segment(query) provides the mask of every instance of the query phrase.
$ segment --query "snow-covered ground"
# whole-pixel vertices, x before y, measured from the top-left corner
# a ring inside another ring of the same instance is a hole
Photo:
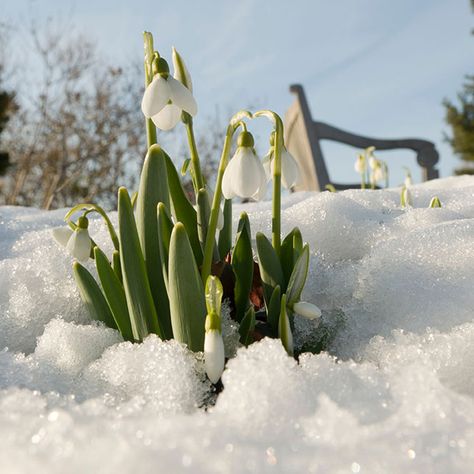
[[[206,411],[201,407],[209,402],[210,387],[203,375],[202,363],[176,342],[164,343],[152,336],[139,346],[121,342],[117,332],[90,322],[71,277],[71,259],[51,240],[50,228],[61,224],[64,211],[47,212],[26,208],[0,207],[0,435],[0,473],[77,473],[206,472],[465,473],[474,471],[474,177],[444,179],[413,187],[414,209],[401,210],[398,190],[290,195],[284,200],[283,231],[299,225],[312,250],[310,274],[304,296],[322,308],[326,322],[342,311],[345,317],[327,354],[300,356],[299,364],[287,356],[277,340],[264,340],[238,352],[223,374],[224,389],[214,406]],[[247,204],[253,231],[263,230],[269,234],[270,204]],[[97,242],[107,248],[105,228],[95,219],[90,228]],[[427,209],[431,196],[438,195],[444,206],[440,209]]]

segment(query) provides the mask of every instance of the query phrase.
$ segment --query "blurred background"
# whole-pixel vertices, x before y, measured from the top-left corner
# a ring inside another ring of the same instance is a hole
[[[262,2],[257,0],[223,1],[79,0],[2,0],[0,23],[0,204],[26,205],[50,208],[69,206],[80,200],[91,200],[113,208],[117,185],[135,186],[145,150],[144,124],[139,105],[143,91],[143,55],[142,32],[147,29],[155,35],[155,47],[170,60],[173,44],[182,55],[192,75],[199,111],[195,124],[207,173],[212,173],[219,155],[227,120],[236,110],[246,107],[268,107],[283,115],[293,99],[288,89],[291,83],[302,83],[314,118],[358,134],[382,138],[423,138],[434,142],[440,154],[440,177],[471,170],[468,159],[474,160],[474,89],[469,74],[474,74],[473,0],[339,0],[335,2],[312,0]],[[357,182],[354,163],[358,149],[327,143],[323,148],[331,177],[339,182]],[[412,151],[380,153],[389,163],[392,186],[403,182],[403,166],[409,166],[416,182],[421,176]],[[173,152],[178,166],[186,157],[184,128],[178,126],[172,133],[161,133],[158,140]],[[257,149],[263,156],[268,146],[265,130],[259,129]]]

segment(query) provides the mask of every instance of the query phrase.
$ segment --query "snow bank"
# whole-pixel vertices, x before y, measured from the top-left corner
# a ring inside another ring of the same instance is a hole
[[[152,335],[141,346],[123,342],[117,332],[90,321],[82,305],[71,274],[70,259],[51,239],[50,228],[60,224],[65,211],[45,212],[32,209],[0,207],[0,453],[0,473],[161,472],[421,472],[470,472],[474,462],[474,178],[462,177],[435,181],[413,187],[414,209],[399,209],[399,190],[295,194],[283,199],[283,231],[298,225],[312,250],[310,275],[304,297],[322,308],[324,323],[337,329],[328,353],[301,356],[299,363],[287,357],[278,341],[267,339],[242,350],[228,364],[223,376],[224,389],[213,406],[214,394],[204,375],[201,361],[176,342],[162,342]],[[257,230],[270,231],[270,205],[247,204],[254,236]],[[99,220],[91,220],[91,232],[98,243],[109,249],[106,232]],[[313,329],[299,320],[297,340],[304,341]],[[227,321],[227,348],[230,353],[235,328]],[[426,209],[434,194],[442,200],[442,209]]]

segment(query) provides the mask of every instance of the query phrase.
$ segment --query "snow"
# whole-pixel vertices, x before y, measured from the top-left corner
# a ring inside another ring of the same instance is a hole
[[[311,267],[304,298],[323,309],[323,324],[335,331],[328,353],[302,355],[298,362],[288,357],[278,341],[265,339],[245,349],[240,347],[223,374],[224,390],[218,396],[205,377],[202,359],[175,341],[163,342],[151,335],[141,346],[123,342],[118,333],[90,320],[80,300],[71,272],[71,258],[51,239],[51,228],[61,224],[65,210],[46,212],[28,208],[0,207],[0,464],[0,473],[72,473],[213,472],[456,473],[472,472],[474,456],[474,178],[458,176],[413,186],[414,208],[400,209],[399,189],[294,194],[283,199],[283,232],[298,224],[311,249]],[[250,216],[253,236],[258,229],[270,234],[270,203],[236,205],[235,218],[244,207]],[[107,251],[111,250],[103,224],[92,218],[90,228],[95,240]],[[297,320],[295,342],[301,346],[315,332],[309,321]],[[235,353],[236,327],[225,314],[224,323],[227,354]],[[442,209],[426,208],[434,194],[442,200]]]

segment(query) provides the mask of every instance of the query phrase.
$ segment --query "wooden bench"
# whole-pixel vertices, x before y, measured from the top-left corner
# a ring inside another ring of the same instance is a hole
[[[424,181],[440,177],[438,171],[435,167],[439,159],[439,155],[433,143],[425,140],[417,139],[379,139],[356,135],[319,121],[313,121],[302,85],[290,85],[290,91],[297,96],[285,115],[285,143],[288,150],[296,159],[300,167],[300,182],[295,186],[295,190],[304,190],[325,191],[326,185],[331,184],[338,190],[360,188],[360,184],[343,184],[335,183],[330,179],[320,144],[320,140],[329,140],[345,144],[362,149],[373,146],[378,150],[407,149],[415,151],[417,162],[422,169],[422,176]]]

